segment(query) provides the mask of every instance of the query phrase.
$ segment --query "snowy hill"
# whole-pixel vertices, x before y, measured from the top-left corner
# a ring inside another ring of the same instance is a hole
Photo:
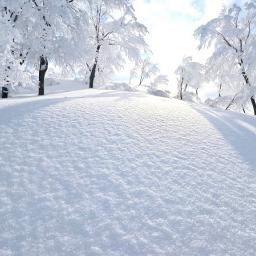
[[[46,96],[4,100],[0,101],[0,163],[0,256],[23,255],[29,256],[40,255],[88,255],[116,256],[125,255],[178,255],[219,255],[256,255],[256,119],[239,114],[215,110],[174,100],[151,96],[141,93],[109,91],[84,90]]]

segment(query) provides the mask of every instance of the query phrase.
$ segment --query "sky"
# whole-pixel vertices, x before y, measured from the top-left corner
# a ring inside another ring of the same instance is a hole
[[[147,37],[147,41],[153,53],[154,62],[158,63],[162,73],[168,75],[171,84],[176,84],[176,79],[174,72],[183,59],[183,57],[192,55],[196,61],[204,61],[206,53],[197,51],[197,43],[193,36],[195,29],[218,15],[225,4],[231,4],[232,0],[134,0],[134,5],[137,17],[140,22],[147,26],[149,33]]]

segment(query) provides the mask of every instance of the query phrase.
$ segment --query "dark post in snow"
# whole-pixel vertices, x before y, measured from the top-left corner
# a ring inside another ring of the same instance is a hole
[[[8,98],[8,88],[6,87],[2,87],[2,98]]]
[[[39,91],[38,95],[40,96],[44,95],[44,87],[45,75],[48,69],[48,61],[46,57],[42,56],[40,58],[39,78]]]

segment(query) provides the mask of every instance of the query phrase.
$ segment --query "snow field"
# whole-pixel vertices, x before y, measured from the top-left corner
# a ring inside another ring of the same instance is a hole
[[[253,118],[206,108],[173,100],[160,98],[140,93],[109,91],[85,90],[75,92],[52,95],[41,98],[10,99],[6,101],[0,101],[0,164],[0,255],[117,255],[203,255],[256,255],[256,163],[255,154],[256,122]]]

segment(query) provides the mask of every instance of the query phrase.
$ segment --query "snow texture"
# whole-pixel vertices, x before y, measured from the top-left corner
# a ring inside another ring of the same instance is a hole
[[[41,98],[33,97],[5,100],[0,101],[0,163],[0,256],[19,255],[31,256],[38,255],[69,255],[105,256],[136,255],[218,256],[229,255],[254,256],[256,251],[256,119],[234,113],[224,112],[183,102],[132,92],[84,90],[45,96]]]

